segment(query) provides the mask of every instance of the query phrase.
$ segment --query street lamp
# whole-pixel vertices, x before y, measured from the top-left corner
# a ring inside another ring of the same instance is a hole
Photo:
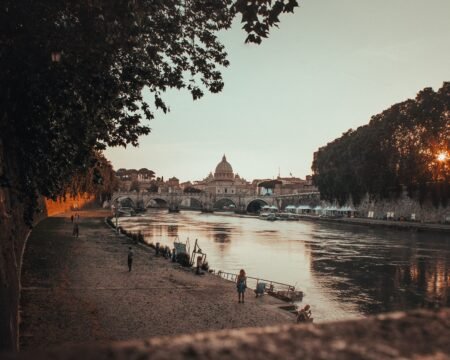
[[[61,60],[61,52],[59,51],[52,51],[51,54],[51,61],[55,63],[59,63]]]

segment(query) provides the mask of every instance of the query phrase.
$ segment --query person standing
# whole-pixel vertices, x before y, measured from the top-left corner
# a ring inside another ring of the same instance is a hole
[[[128,267],[130,273],[132,269],[133,258],[134,256],[134,252],[131,246],[130,245],[128,252]]]
[[[241,302],[244,303],[244,296],[247,285],[246,284],[246,280],[247,280],[245,271],[243,270],[245,269],[241,269],[239,275],[238,275],[236,280],[236,284],[238,295],[238,302],[241,303]]]
[[[198,255],[200,256],[197,256],[196,263],[196,274],[198,275],[202,274],[201,273],[200,269],[201,271],[202,261],[202,256]]]
[[[72,213],[71,218],[71,223],[75,222],[74,221],[74,216]]]
[[[177,259],[176,256],[176,250],[174,247],[172,250],[172,262],[173,262],[175,263]]]

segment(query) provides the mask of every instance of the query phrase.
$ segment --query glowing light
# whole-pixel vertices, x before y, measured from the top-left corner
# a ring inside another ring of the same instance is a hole
[[[437,160],[441,162],[443,162],[447,160],[448,158],[448,154],[446,152],[442,152],[437,155]]]

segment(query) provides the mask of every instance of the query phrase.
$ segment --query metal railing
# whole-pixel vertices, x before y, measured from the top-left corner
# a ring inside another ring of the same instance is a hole
[[[288,294],[295,291],[295,286],[270,280],[248,276],[247,277],[247,287],[252,289],[256,289],[258,282],[262,282],[266,283],[266,291],[273,292],[277,292],[284,291]],[[236,282],[237,274],[226,272],[219,270],[216,275],[224,279],[232,282]]]

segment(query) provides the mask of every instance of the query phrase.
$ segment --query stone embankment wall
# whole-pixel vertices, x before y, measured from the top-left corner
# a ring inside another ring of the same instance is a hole
[[[417,221],[429,223],[450,223],[450,206],[444,207],[441,206],[437,208],[432,204],[430,200],[426,200],[422,205],[417,201],[407,196],[406,194],[402,194],[398,199],[376,201],[370,201],[367,195],[357,208],[357,209],[360,216],[367,217],[369,212],[373,212],[373,217],[376,219],[382,219],[389,213],[393,213],[394,220],[403,217],[404,219],[411,220],[411,215],[415,213],[415,220]]]
[[[350,206],[356,209],[359,217],[368,217],[369,212],[373,212],[373,219],[384,219],[388,213],[393,214],[394,219],[404,218],[406,220],[410,220],[413,213],[416,221],[427,223],[450,223],[450,204],[446,207],[440,206],[436,208],[428,198],[422,205],[415,199],[411,198],[404,192],[399,198],[395,199],[374,201],[370,200],[367,194],[359,205],[354,207],[352,203],[343,205],[345,207]],[[325,201],[321,201],[319,195],[315,195],[310,198],[302,199],[298,205],[307,205],[313,208],[320,205],[323,208],[338,206]],[[291,199],[286,199],[281,203],[281,208],[295,204]]]
[[[46,209],[48,216],[50,216],[72,210],[81,209],[85,205],[94,201],[95,197],[91,195],[87,194],[81,194],[83,195],[73,196],[68,195],[64,198],[60,198],[55,201],[49,199],[45,199],[45,203]]]
[[[229,360],[250,359],[254,360],[303,359],[369,359],[373,360],[396,359],[448,359],[450,355],[450,309],[445,309],[437,312],[427,311],[417,311],[409,313],[394,313],[355,321],[335,322],[316,325],[284,325],[261,328],[238,329],[171,337],[152,338],[147,340],[86,346],[77,346],[5,356],[4,360],[78,359],[91,360],[124,359],[180,360],[184,359],[199,360]]]

